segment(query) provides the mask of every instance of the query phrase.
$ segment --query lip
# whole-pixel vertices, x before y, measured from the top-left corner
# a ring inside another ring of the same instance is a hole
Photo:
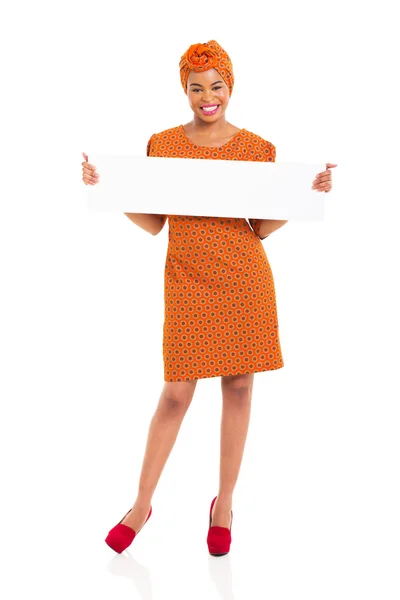
[[[208,105],[203,105],[199,108],[203,108],[205,107],[207,108],[220,106],[217,104],[206,104]]]
[[[221,105],[204,105],[205,107],[209,106],[213,107],[213,109],[207,111],[203,110],[203,115],[208,116],[212,116],[216,114],[217,113],[220,106]],[[200,110],[204,109],[202,108],[204,107],[200,107]]]

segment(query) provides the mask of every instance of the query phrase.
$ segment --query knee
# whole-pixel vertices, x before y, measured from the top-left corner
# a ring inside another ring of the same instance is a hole
[[[197,379],[192,381],[176,382],[165,382],[158,405],[158,411],[164,416],[168,417],[179,416],[179,415],[183,416],[189,407],[195,391],[197,383]]]
[[[159,403],[159,409],[164,416],[184,415],[189,407],[193,396],[192,390],[175,389],[171,389],[171,383],[165,386],[165,387],[161,395]]]
[[[251,402],[253,382],[254,374],[246,375],[225,376],[222,378],[221,385],[224,399],[231,403],[234,402],[239,406],[246,406]]]

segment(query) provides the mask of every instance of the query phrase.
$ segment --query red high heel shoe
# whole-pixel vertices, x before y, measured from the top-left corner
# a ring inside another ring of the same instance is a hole
[[[130,509],[117,525],[110,530],[105,540],[108,546],[114,550],[118,553],[122,553],[133,541],[134,539],[143,527],[152,514],[152,507],[151,507],[145,522],[140,529],[136,532],[130,527],[122,523],[122,522],[132,509]]]
[[[209,553],[213,556],[222,556],[228,554],[230,547],[232,539],[231,534],[232,523],[233,519],[233,511],[231,511],[231,525],[229,529],[224,527],[212,526],[212,513],[213,507],[217,497],[215,497],[211,503],[210,514],[209,529],[207,538],[207,542],[209,550]]]

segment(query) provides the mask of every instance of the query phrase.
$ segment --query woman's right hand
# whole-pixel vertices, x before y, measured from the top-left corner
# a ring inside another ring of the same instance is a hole
[[[95,185],[99,180],[99,175],[96,171],[96,167],[88,163],[88,156],[84,153],[82,153],[85,159],[82,163],[83,169],[83,174],[82,179],[85,185],[91,184],[89,185]]]

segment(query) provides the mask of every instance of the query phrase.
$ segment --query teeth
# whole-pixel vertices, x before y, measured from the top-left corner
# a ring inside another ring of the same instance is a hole
[[[212,107],[202,107],[203,110],[207,112],[214,111],[217,107],[217,105],[216,105]]]

